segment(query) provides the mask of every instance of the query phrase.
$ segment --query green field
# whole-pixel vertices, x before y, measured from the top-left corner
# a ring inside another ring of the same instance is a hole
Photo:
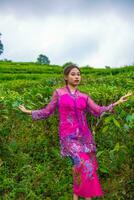
[[[31,116],[23,113],[18,109],[18,105],[23,104],[28,109],[35,110],[47,105],[51,98],[52,93],[54,89],[61,87],[65,85],[63,77],[63,67],[55,65],[53,66],[38,65],[34,63],[26,63],[0,62],[0,123],[0,128],[1,132],[0,137],[0,200],[7,200],[72,200],[72,165],[69,158],[61,158],[60,153],[60,148],[58,130],[58,115],[57,111],[51,116],[45,120],[33,121]],[[99,199],[108,200],[130,200],[134,199],[133,182],[133,164],[132,160],[133,154],[134,110],[134,95],[132,95],[128,101],[116,106],[114,114],[106,113],[101,118],[96,118],[88,113],[87,118],[88,123],[93,133],[95,141],[97,145],[97,156],[99,164],[98,172],[103,188],[106,193],[104,197]],[[134,66],[126,66],[126,67],[110,69],[91,69],[87,67],[81,68],[82,78],[80,85],[78,87],[79,90],[88,94],[100,105],[108,105],[115,102],[129,91],[134,92]]]

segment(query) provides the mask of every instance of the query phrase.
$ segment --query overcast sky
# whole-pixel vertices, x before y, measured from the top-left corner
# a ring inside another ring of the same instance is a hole
[[[2,33],[1,39],[4,46],[4,53],[0,56],[0,60],[6,58],[15,61],[35,62],[39,54],[44,54],[48,56],[52,64],[57,64],[62,65],[67,62],[72,61],[80,66],[89,65],[95,67],[103,67],[107,65],[114,67],[118,67],[134,63],[134,0],[28,0],[0,0],[0,33]]]

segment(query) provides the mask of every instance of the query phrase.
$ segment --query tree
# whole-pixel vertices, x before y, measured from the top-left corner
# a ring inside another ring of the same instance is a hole
[[[49,65],[50,64],[50,60],[49,59],[46,55],[40,54],[37,59],[37,63],[44,65],[42,64],[48,64]]]
[[[86,66],[81,66],[83,67],[91,69],[95,69],[89,65],[84,65]]]
[[[105,66],[106,69],[110,69],[112,67],[108,66]]]
[[[4,49],[3,45],[0,39],[0,55],[3,53]],[[0,32],[0,38],[2,34]]]

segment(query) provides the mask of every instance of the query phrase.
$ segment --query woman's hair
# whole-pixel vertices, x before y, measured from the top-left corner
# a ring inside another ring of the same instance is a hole
[[[66,74],[66,77],[73,68],[77,68],[81,74],[80,68],[75,64],[69,64],[68,66],[64,68],[64,72],[63,72],[65,76]],[[67,80],[64,79],[66,84],[67,86]]]

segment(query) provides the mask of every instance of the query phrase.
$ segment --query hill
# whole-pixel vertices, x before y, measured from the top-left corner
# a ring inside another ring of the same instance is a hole
[[[0,138],[0,193],[1,199],[21,199],[40,200],[44,199],[49,200],[68,200],[72,199],[72,165],[69,158],[62,159],[60,155],[60,148],[58,132],[58,114],[57,112],[46,120],[32,121],[31,117],[23,113],[18,109],[18,105],[24,104],[27,109],[35,110],[43,107],[47,105],[51,98],[52,93],[54,89],[61,87],[65,84],[63,78],[63,67],[55,65],[45,66],[41,66],[34,63],[24,63],[0,62],[0,113],[1,111],[0,124],[1,131]],[[97,145],[97,156],[99,164],[99,168],[98,173],[106,195],[101,199],[112,200],[110,199],[121,200],[132,200],[134,196],[132,189],[133,183],[133,171],[132,166],[133,146],[134,114],[134,97],[132,96],[127,102],[115,107],[115,114],[105,113],[101,118],[95,118],[89,113],[87,117],[88,124],[92,131]],[[90,95],[98,105],[108,105],[118,100],[121,96],[125,95],[129,90],[133,92],[134,78],[134,66],[126,67],[110,69],[93,69],[86,67],[81,68],[82,76],[82,81],[78,87],[80,91],[90,94]]]

